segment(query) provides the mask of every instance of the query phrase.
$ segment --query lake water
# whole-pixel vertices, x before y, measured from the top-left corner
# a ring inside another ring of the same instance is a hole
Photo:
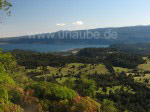
[[[41,52],[55,52],[64,51],[71,50],[77,48],[82,48],[95,47],[97,48],[102,47],[100,48],[105,47],[109,47],[109,45],[92,45],[78,44],[74,45],[70,44],[60,45],[53,44],[55,45],[43,44],[0,44],[0,48],[4,49],[2,50],[4,51],[8,51],[16,49],[27,50],[31,50]]]

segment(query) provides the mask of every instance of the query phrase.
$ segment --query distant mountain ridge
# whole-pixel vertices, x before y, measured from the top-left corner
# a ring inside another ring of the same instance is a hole
[[[146,42],[150,42],[150,26],[131,26],[127,27],[119,27],[101,28],[85,30],[69,31],[57,31],[59,32],[41,34],[26,36],[15,37],[9,38],[0,38],[0,42],[2,43],[21,44],[27,43],[28,44],[66,44],[105,44],[124,43],[133,43]],[[116,32],[117,34],[117,38],[113,39],[114,38],[105,38],[105,34],[108,36],[110,32]],[[96,35],[96,37],[95,39],[94,33],[98,33],[101,35]]]

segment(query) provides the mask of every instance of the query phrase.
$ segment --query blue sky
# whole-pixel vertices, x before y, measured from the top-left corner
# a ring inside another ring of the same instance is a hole
[[[8,37],[24,35],[41,33],[48,32],[52,32],[60,30],[68,30],[89,29],[94,28],[109,27],[128,26],[149,24],[150,22],[150,0],[12,0],[13,7],[11,8],[12,14],[10,17],[8,17],[4,15],[2,19],[1,18],[2,23],[0,25],[0,37]]]

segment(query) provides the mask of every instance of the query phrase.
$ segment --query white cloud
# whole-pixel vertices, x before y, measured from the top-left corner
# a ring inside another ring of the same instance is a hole
[[[62,26],[62,27],[66,25],[65,23],[57,23],[56,26]]]
[[[81,25],[85,24],[81,21],[77,21],[72,23],[75,25],[83,26]]]

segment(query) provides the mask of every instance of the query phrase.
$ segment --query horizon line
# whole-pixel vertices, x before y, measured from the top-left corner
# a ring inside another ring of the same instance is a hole
[[[126,26],[120,26],[116,27],[118,26],[114,27],[116,26],[112,27],[106,27],[94,28],[86,29],[72,30],[60,30],[52,32],[44,32],[40,34],[53,33],[55,33],[61,31],[80,31],[89,30],[102,29],[107,28],[105,29],[112,28],[119,28],[132,27],[145,26],[150,26],[150,24],[146,24],[148,25],[134,25],[128,26],[130,25]],[[6,38],[4,39],[9,38],[17,38],[27,36],[28,34],[27,35],[23,34],[25,35],[12,36],[0,37],[0,39]],[[37,35],[41,33],[39,33],[35,34],[37,33],[33,34],[33,35]],[[32,35],[32,34],[31,33],[31,35]]]

